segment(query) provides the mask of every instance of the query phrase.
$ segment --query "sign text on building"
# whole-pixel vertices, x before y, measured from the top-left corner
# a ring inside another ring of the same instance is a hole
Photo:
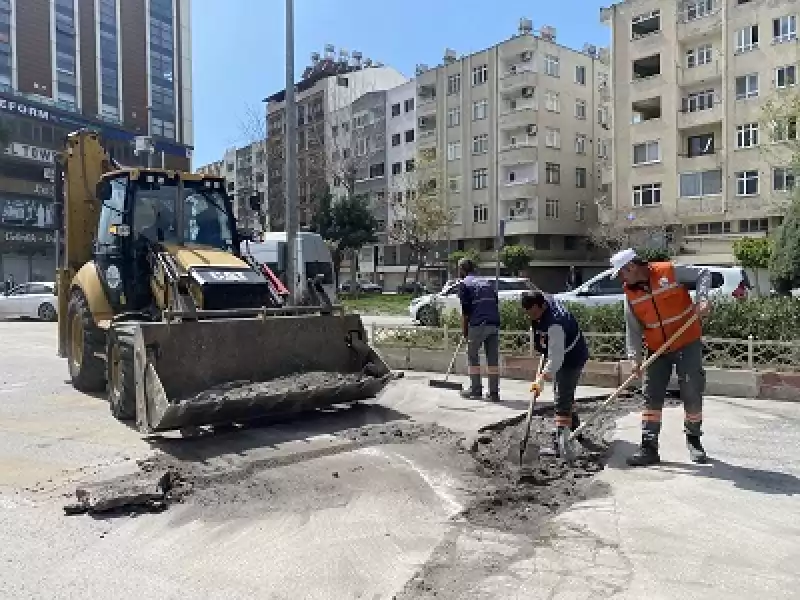
[[[57,154],[55,150],[14,142],[5,149],[5,154],[35,161],[40,163],[53,164]]]
[[[51,232],[18,231],[8,230],[2,230],[0,240],[6,243],[37,244],[42,244],[44,243],[51,244],[55,242],[55,234]]]
[[[0,111],[11,113],[19,114],[36,118],[43,120],[50,120],[50,115],[49,111],[41,109],[13,100],[9,100],[4,98],[0,98]]]

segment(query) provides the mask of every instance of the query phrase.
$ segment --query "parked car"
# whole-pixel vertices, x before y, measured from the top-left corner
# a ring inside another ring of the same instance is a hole
[[[415,298],[410,304],[409,313],[412,320],[426,326],[436,326],[439,322],[439,316],[454,310],[460,314],[461,310],[460,300],[458,295],[460,280],[447,283],[439,293],[426,295]],[[518,301],[524,292],[537,291],[538,289],[529,279],[517,277],[500,277],[499,282],[499,289],[498,294],[500,301]],[[495,277],[479,277],[494,284]]]
[[[420,295],[429,293],[429,289],[426,284],[420,282],[409,281],[397,286],[396,291],[399,294],[409,294]]]
[[[381,294],[383,293],[383,289],[380,285],[367,281],[361,281],[357,282],[357,292],[368,294],[372,293]],[[340,291],[346,293],[352,292],[352,283],[349,281],[345,281],[340,284]]]
[[[622,287],[622,283],[618,277],[611,277],[612,270],[608,269],[571,291],[563,292],[555,295],[556,299],[566,302],[592,306],[599,306],[623,301],[625,296]],[[723,267],[707,266],[712,275],[711,298],[746,298],[751,288],[751,284],[745,271],[739,267]],[[694,299],[695,293],[694,288],[690,287],[690,294]]]
[[[15,286],[10,292],[0,295],[0,319],[35,318],[45,321],[55,321],[57,317],[57,301],[54,292],[54,282],[32,282]]]

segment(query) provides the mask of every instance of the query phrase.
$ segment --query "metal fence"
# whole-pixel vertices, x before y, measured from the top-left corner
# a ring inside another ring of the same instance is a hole
[[[745,339],[703,338],[705,360],[707,365],[723,368],[744,369],[764,371],[800,371],[800,342],[790,342],[755,340],[751,337]],[[461,336],[460,330],[451,327],[431,328],[408,325],[404,326],[383,326],[371,324],[367,327],[371,342],[380,348],[407,348],[436,349],[453,352]],[[623,333],[602,333],[586,332],[585,336],[589,345],[592,359],[602,361],[619,361],[627,358]],[[501,331],[500,342],[501,352],[506,355],[517,356],[536,356],[532,333],[528,331]]]

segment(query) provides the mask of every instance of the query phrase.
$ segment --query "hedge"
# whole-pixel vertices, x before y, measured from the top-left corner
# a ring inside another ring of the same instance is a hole
[[[711,314],[703,320],[704,336],[722,338],[745,339],[752,335],[755,340],[795,341],[800,340],[800,301],[792,298],[770,298],[714,301]],[[624,331],[623,303],[592,307],[569,303],[568,308],[579,322],[583,331],[603,333],[616,333]],[[518,303],[514,302],[501,302],[501,317],[502,329],[512,331],[527,331],[530,327],[530,322]],[[460,328],[460,315],[453,310],[445,319],[449,327]]]

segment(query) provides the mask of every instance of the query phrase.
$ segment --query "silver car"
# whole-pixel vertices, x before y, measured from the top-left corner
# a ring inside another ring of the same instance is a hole
[[[0,295],[0,319],[32,318],[47,321],[55,321],[57,317],[57,298],[54,294],[54,282],[32,282],[15,286],[10,292]]]

